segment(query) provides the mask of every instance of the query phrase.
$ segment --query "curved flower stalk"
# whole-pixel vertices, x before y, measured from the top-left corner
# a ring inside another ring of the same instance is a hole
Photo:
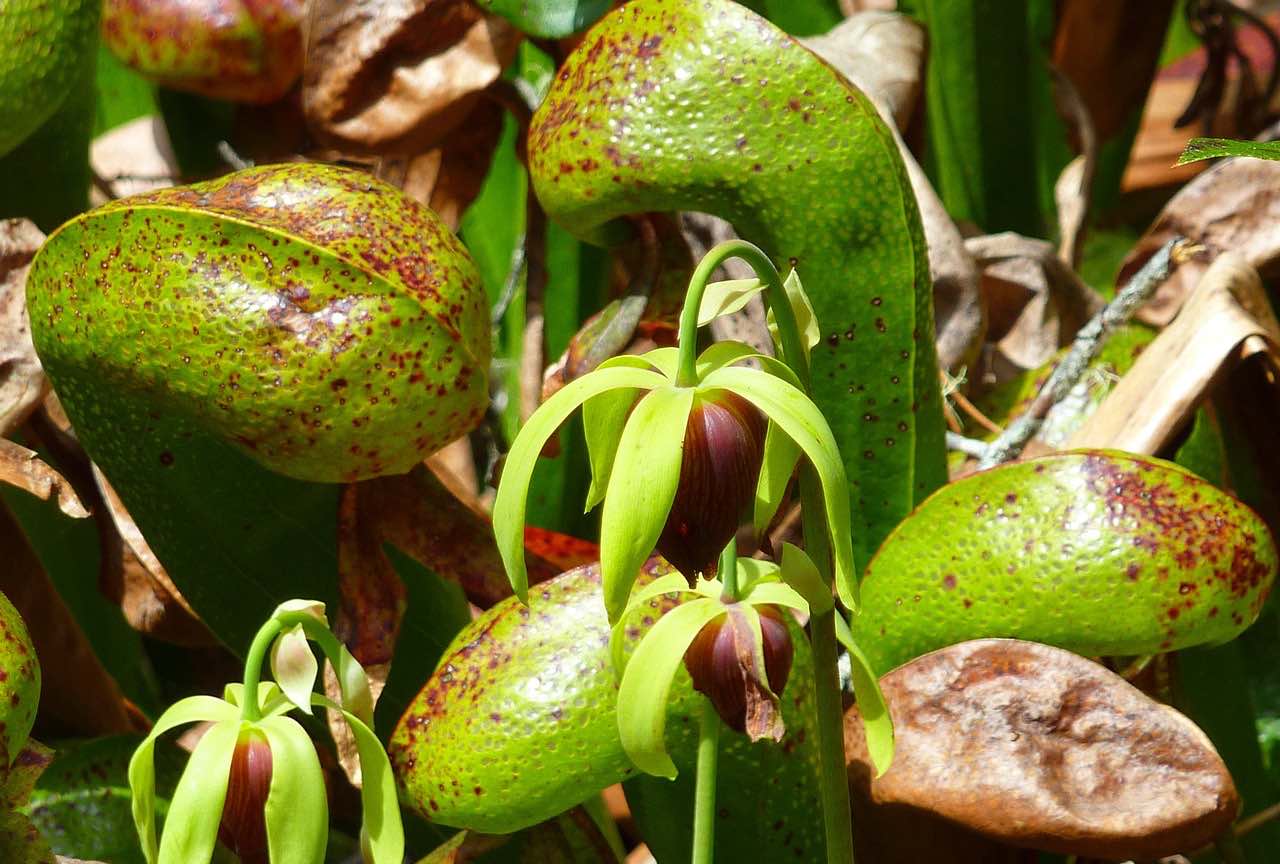
[[[615,357],[560,390],[536,410],[510,448],[493,512],[495,530],[509,579],[517,595],[526,601],[528,586],[523,544],[526,498],[537,457],[554,431],[581,405],[592,471],[592,483],[586,504],[588,510],[603,500],[600,546],[605,605],[613,623],[625,609],[637,571],[658,544],[677,496],[691,416],[702,408],[739,397],[769,420],[763,447],[763,467],[755,487],[755,522],[767,522],[778,504],[800,453],[811,462],[820,480],[834,563],[835,580],[842,603],[853,610],[857,604],[846,474],[829,425],[788,365],[737,342],[717,343],[695,358],[691,347],[699,308],[709,306],[692,297],[686,312],[694,326],[682,321],[681,348],[660,348],[641,355]],[[742,286],[734,284],[720,290],[708,285],[708,300],[722,300],[728,293],[742,294]],[[737,365],[754,360],[760,368]],[[729,537],[720,537],[715,548],[719,549]]]
[[[163,713],[133,756],[128,769],[133,816],[147,864],[198,864],[210,861],[218,839],[248,864],[322,864],[328,837],[328,808],[323,774],[313,743],[301,725],[286,715],[296,707],[309,714],[315,704],[341,713],[355,736],[362,775],[362,843],[367,864],[399,864],[404,855],[404,840],[394,780],[387,755],[372,729],[372,698],[363,668],[328,628],[322,602],[294,600],[281,605],[257,633],[247,657],[243,684],[228,684],[223,699],[202,695],[180,700]],[[154,750],[158,736],[181,725],[198,722],[213,723],[194,750],[173,797],[161,839],[156,839]],[[319,668],[307,640],[315,641],[333,666],[341,689],[341,705],[313,692]],[[269,647],[274,682],[259,682],[260,668]]]

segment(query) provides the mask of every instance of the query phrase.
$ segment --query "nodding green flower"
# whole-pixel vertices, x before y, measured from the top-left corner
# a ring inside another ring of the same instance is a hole
[[[640,566],[657,546],[692,583],[697,572],[709,573],[716,556],[736,530],[743,507],[754,496],[754,522],[761,530],[776,512],[801,453],[812,463],[821,482],[839,597],[850,610],[857,607],[846,474],[833,435],[822,413],[805,394],[795,374],[783,363],[738,342],[719,342],[685,364],[676,348],[660,348],[641,355],[615,357],[565,386],[536,410],[514,441],[507,458],[493,512],[495,530],[507,573],[517,595],[526,602],[528,587],[523,544],[526,498],[536,460],[549,436],[581,405],[593,480],[586,504],[588,510],[603,501],[600,544],[603,591],[610,622],[615,622],[625,606]]]
[[[611,650],[615,671],[620,674],[617,711],[620,741],[637,769],[673,779],[677,771],[665,747],[665,724],[671,684],[682,661],[690,673],[695,687],[709,698],[726,725],[754,740],[769,738],[780,741],[785,731],[779,698],[789,677],[793,648],[783,609],[791,609],[803,615],[831,610],[834,599],[811,559],[797,547],[784,543],[781,565],[756,559],[736,559],[736,600],[728,600],[722,579],[701,580],[691,589],[679,573],[667,574],[636,591],[612,631]],[[855,690],[866,728],[869,751],[879,773],[886,771],[893,754],[893,727],[875,677],[861,651],[848,639]],[[654,598],[675,593],[688,598],[665,613],[643,637],[628,658],[625,633],[634,613]]]
[[[342,713],[356,740],[362,776],[363,840],[367,864],[401,864],[405,844],[394,780],[387,755],[372,729],[372,698],[363,668],[327,627],[321,602],[295,600],[281,605],[259,631],[248,654],[244,684],[228,684],[222,699],[204,695],[182,699],[164,712],[131,759],[128,771],[135,825],[147,864],[199,864],[210,861],[219,839],[246,864],[323,864],[328,838],[328,810],[324,777],[313,742],[301,725],[286,714],[296,708],[309,714],[314,704]],[[199,722],[212,723],[197,745],[173,795],[159,843],[156,837],[153,757],[157,737],[181,725]],[[313,692],[319,669],[307,639],[315,641],[332,664],[341,690],[341,705]],[[269,646],[274,682],[258,682],[261,664]]]

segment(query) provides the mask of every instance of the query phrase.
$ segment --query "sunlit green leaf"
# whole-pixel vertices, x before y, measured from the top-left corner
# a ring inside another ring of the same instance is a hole
[[[164,733],[178,726],[201,721],[232,722],[239,716],[235,707],[214,697],[201,695],[183,699],[174,704],[158,718],[151,731],[134,753],[129,763],[128,776],[132,797],[132,811],[141,846],[149,864],[154,864],[158,855],[155,833],[155,778],[154,755],[156,739]]]
[[[769,421],[766,433],[762,462],[753,505],[753,527],[757,537],[763,537],[783,500],[802,451],[792,438],[781,432],[773,421]]]
[[[781,578],[804,598],[814,614],[821,614],[830,610],[834,604],[829,585],[825,582],[815,564],[804,551],[790,543],[784,543],[782,553]]]
[[[841,613],[837,612],[835,616],[837,638],[849,653],[853,686],[866,736],[867,747],[878,776],[883,775],[891,765],[895,748],[895,739],[893,721],[877,677],[866,656],[855,640],[849,625]]]
[[[283,632],[274,641],[270,656],[270,665],[273,677],[290,700],[307,714],[311,713],[310,696],[314,689],[319,670],[319,665],[302,628],[299,624]]]
[[[668,516],[678,486],[685,431],[694,397],[694,388],[663,387],[652,391],[638,403],[626,425],[618,447],[601,520],[600,558],[605,604],[611,621],[616,621],[626,605],[631,587],[642,564],[651,554]]]
[[[1265,142],[1202,137],[1197,137],[1190,140],[1176,162],[1180,165],[1217,157],[1243,157],[1270,160],[1280,160],[1280,142],[1274,141]]]
[[[689,588],[685,576],[677,572],[672,572],[658,578],[638,590],[631,593],[626,607],[611,629],[610,649],[614,669],[619,675],[623,672],[625,665],[625,627],[629,616],[632,612],[655,598],[674,593],[695,593],[693,589]]]
[[[524,557],[524,534],[527,490],[539,455],[546,441],[579,405],[593,396],[618,388],[648,389],[665,385],[666,379],[652,371],[630,368],[610,368],[597,370],[568,384],[539,407],[530,418],[513,443],[506,460],[493,509],[493,523],[499,548],[507,573],[517,597],[527,602],[528,580]]]
[[[616,452],[628,415],[640,392],[632,387],[608,391],[588,399],[583,405],[582,419],[592,476],[591,485],[585,504],[585,510],[591,510],[604,499],[612,469]]]
[[[801,337],[801,343],[805,348],[807,360],[809,350],[816,346],[821,339],[820,326],[809,297],[802,287],[797,271],[793,269],[788,274],[783,283],[787,301],[791,306]],[[781,344],[781,339],[772,309],[767,313],[767,324],[775,344]]]

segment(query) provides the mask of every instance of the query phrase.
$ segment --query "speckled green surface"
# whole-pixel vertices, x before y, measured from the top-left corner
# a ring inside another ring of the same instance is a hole
[[[128,761],[141,740],[139,736],[114,736],[70,744],[59,744],[57,755],[38,782],[29,802],[23,810],[57,853],[66,856],[122,864],[144,864],[145,860],[139,846],[131,812],[131,795],[127,779]],[[187,753],[164,740],[156,751],[157,784],[161,816],[167,811],[168,800],[184,767]]]
[[[252,102],[270,102],[286,94],[303,69],[303,0],[104,0],[102,30],[104,43],[126,64],[168,87],[200,93],[213,98]]]
[[[300,479],[335,482],[401,472],[479,422],[487,403],[489,328],[484,296],[472,260],[454,236],[430,211],[363,173],[307,163],[249,169],[204,184],[168,189],[110,203],[68,223],[51,236],[34,261],[28,283],[28,300],[37,350],[74,420],[92,412],[95,447],[132,447],[132,442],[111,440],[112,392],[129,390],[148,411],[183,415],[226,439],[272,470]]]
[[[36,345],[83,445],[107,475],[176,585],[209,627],[234,651],[245,651],[258,625],[284,599],[301,596],[336,601],[338,485],[291,479],[263,465],[322,481],[407,469],[432,448],[469,428],[487,405],[488,323],[484,297],[467,254],[427,211],[360,173],[302,164],[255,169],[210,183],[117,202],[65,225],[38,254],[27,287]]]
[[[0,592],[0,748],[0,775],[4,775],[25,744],[33,726],[41,688],[41,674],[37,656],[24,622],[16,609],[4,595]]]
[[[0,5],[0,156],[10,151],[44,122],[58,109],[81,73],[81,59],[93,49],[100,7],[96,0],[5,0]]]
[[[813,393],[836,433],[850,477],[858,558],[864,560],[914,503],[946,480],[931,308],[931,285],[918,213],[895,144],[869,101],[826,64],[759,16],[728,0],[634,0],[600,20],[566,61],[529,128],[529,164],[537,195],[550,215],[581,236],[599,237],[608,222],[626,214],[659,210],[709,211],[732,221],[744,237],[761,245],[784,267],[793,261],[813,302],[824,337],[813,353]]]
[[[853,629],[877,670],[886,671],[931,650],[973,638],[1014,637],[1058,646],[1083,655],[1140,655],[1231,639],[1256,619],[1271,588],[1278,562],[1274,541],[1260,517],[1242,503],[1170,462],[1111,451],[1079,451],[1004,466],[954,482],[931,497],[892,534],[868,567],[862,588],[863,609]]]
[[[619,742],[615,712],[617,686],[608,648],[609,632],[596,565],[567,572],[532,589],[528,609],[512,598],[490,609],[457,636],[435,673],[398,723],[388,749],[408,801],[427,819],[486,832],[505,833],[545,820],[614,783],[636,775]],[[795,664],[783,700],[787,733],[782,742],[749,744],[744,737],[724,732],[719,783],[727,791],[718,828],[725,860],[739,860],[726,851],[748,845],[766,860],[820,859],[821,809],[816,796],[817,768],[811,724],[811,659],[798,630]],[[692,777],[698,705],[683,667],[674,682],[667,724],[668,747],[680,771]],[[664,600],[637,612],[627,631],[632,645],[661,611]],[[754,824],[766,808],[773,820],[785,820],[788,831],[773,831]],[[744,799],[739,791],[767,770],[759,791]],[[669,571],[665,564],[645,567],[649,576]]]

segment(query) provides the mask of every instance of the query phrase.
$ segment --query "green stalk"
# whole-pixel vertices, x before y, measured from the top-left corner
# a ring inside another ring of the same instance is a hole
[[[736,565],[737,559],[736,538],[730,540],[721,554],[717,567],[718,575],[722,582],[723,586],[721,598],[723,603],[733,603],[739,599],[739,590]]]
[[[703,697],[699,729],[699,740],[697,753],[693,842],[691,864],[712,864],[714,857],[714,843],[716,808],[716,793],[719,739],[721,721],[710,699]]]
[[[677,385],[687,387],[696,384],[697,335],[699,311],[707,283],[711,275],[725,260],[736,257],[751,266],[760,280],[765,283],[764,301],[769,304],[772,298],[781,298],[782,303],[771,303],[781,336],[783,358],[808,388],[808,366],[804,358],[800,334],[779,273],[767,255],[758,247],[744,240],[734,239],[718,244],[706,253],[692,275],[679,322],[678,345]]]
[[[259,721],[262,715],[258,697],[258,693],[262,664],[273,641],[282,631],[297,625],[302,626],[308,638],[319,644],[323,652],[337,670],[340,657],[340,645],[336,637],[322,622],[308,612],[285,612],[271,618],[260,627],[255,636],[245,660],[243,679],[243,693],[242,719],[251,722]]]
[[[843,739],[843,708],[838,675],[834,617],[836,609],[810,619],[810,638],[813,650],[819,755],[828,864],[851,864],[854,860],[851,813]],[[807,393],[810,379],[809,365],[793,310],[776,267],[762,249],[737,238],[714,246],[695,269],[681,314],[679,330],[677,380],[679,387],[696,385],[696,340],[698,313],[709,275],[725,260],[735,256],[749,264],[766,287],[762,297],[776,320],[782,359],[795,373]],[[799,475],[805,545],[828,586],[833,580],[828,531],[819,480],[811,465],[805,463]]]

